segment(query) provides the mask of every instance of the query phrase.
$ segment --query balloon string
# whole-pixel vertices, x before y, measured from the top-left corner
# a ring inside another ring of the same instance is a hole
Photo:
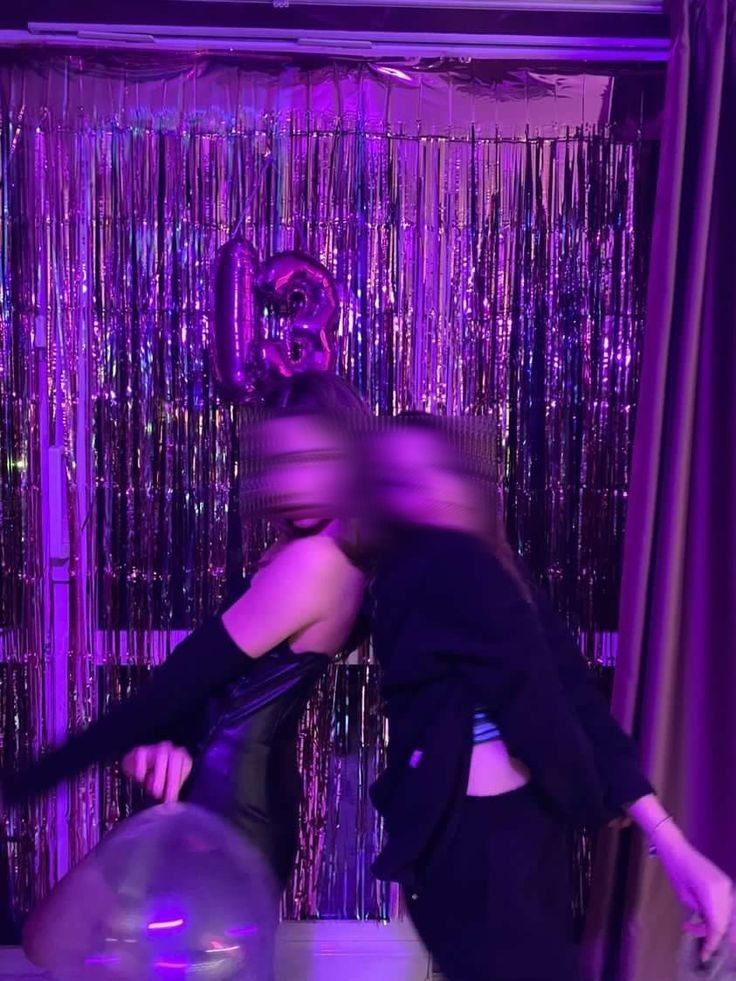
[[[268,151],[257,177],[247,197],[239,218],[230,234],[233,239],[237,237],[246,216],[249,212],[251,204],[256,194],[260,189],[268,169],[273,165],[273,157],[270,151]]]

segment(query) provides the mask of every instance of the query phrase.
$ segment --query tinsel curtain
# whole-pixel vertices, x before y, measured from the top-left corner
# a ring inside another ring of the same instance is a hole
[[[3,756],[10,766],[94,715],[214,607],[262,546],[268,531],[240,520],[236,477],[240,461],[241,413],[215,395],[210,350],[213,258],[239,219],[262,257],[296,247],[322,260],[334,274],[343,296],[337,361],[379,414],[409,407],[492,416],[510,535],[573,621],[589,658],[610,664],[615,638],[620,551],[637,383],[654,161],[653,145],[639,133],[622,135],[608,125],[612,77],[477,71],[471,66],[430,66],[397,80],[357,64],[301,65],[182,58],[173,61],[38,53],[0,66],[0,473],[0,605]],[[375,671],[364,652],[355,663],[335,667],[307,710],[300,752],[306,787],[300,860],[284,907],[288,916],[387,917],[392,898],[368,873],[381,833],[366,796],[386,746]],[[47,802],[14,815],[9,822],[11,882],[15,905],[23,910],[130,805],[129,792],[114,773],[86,776]],[[585,846],[578,859],[581,882],[586,868]]]

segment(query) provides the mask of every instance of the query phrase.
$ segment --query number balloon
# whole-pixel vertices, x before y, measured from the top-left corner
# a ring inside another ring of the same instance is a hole
[[[339,300],[335,281],[327,269],[311,257],[295,252],[277,253],[263,264],[258,274],[257,290],[264,304],[277,314],[281,330],[278,338],[266,340],[264,348],[265,366],[268,371],[287,376],[305,370],[329,371],[334,367],[336,330],[339,318]]]
[[[255,397],[260,368],[262,349],[262,337],[256,289],[258,257],[254,248],[239,237],[227,242],[217,253],[215,277],[215,308],[214,331],[215,364],[218,383],[223,395],[235,401],[242,401]]]

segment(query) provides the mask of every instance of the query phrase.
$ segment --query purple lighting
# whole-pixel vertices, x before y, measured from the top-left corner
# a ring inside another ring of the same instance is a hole
[[[382,74],[391,78],[411,83],[414,80],[410,74],[398,68],[384,65],[373,65],[374,69],[377,73]]]
[[[150,922],[147,926],[148,931],[169,931],[178,929],[184,926],[185,921],[183,917],[174,919]]]
[[[244,924],[244,925],[231,928],[226,931],[226,935],[230,937],[241,937],[254,936],[257,932],[257,927],[253,924]]]

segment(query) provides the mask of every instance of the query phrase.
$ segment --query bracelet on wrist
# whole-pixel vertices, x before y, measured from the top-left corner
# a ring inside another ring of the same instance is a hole
[[[649,844],[648,851],[650,856],[655,856],[657,853],[657,847],[654,841],[654,836],[659,829],[668,822],[673,821],[672,815],[668,815],[663,818],[654,826],[649,833]]]

